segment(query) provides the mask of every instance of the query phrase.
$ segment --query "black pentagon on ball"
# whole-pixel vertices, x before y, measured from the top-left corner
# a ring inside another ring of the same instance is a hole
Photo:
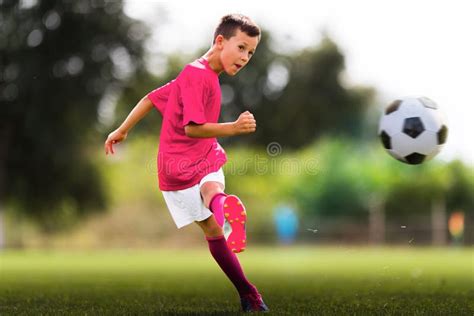
[[[426,156],[422,154],[417,153],[413,153],[409,155],[404,157],[406,161],[410,164],[416,165],[414,164],[421,164],[424,160]]]
[[[418,117],[412,117],[410,118],[406,118],[403,125],[403,133],[404,133],[413,138],[415,138],[419,136],[425,129],[423,124],[420,118]]]
[[[402,100],[395,100],[387,107],[385,111],[385,115],[387,115],[398,110],[399,107],[402,102]]]
[[[380,135],[381,140],[383,145],[385,149],[392,149],[391,144],[391,139],[389,135],[384,131],[382,131],[382,133]]]
[[[448,131],[447,127],[444,124],[437,133],[438,144],[440,145],[445,143],[447,139]]]

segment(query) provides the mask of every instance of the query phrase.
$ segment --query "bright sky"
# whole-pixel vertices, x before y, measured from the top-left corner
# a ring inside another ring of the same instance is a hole
[[[129,16],[147,21],[154,32],[148,47],[154,53],[166,53],[179,51],[189,53],[211,42],[214,28],[221,16],[230,13],[241,13],[249,16],[264,28],[270,30],[276,40],[275,50],[285,52],[319,44],[322,30],[326,31],[340,47],[346,56],[346,70],[349,83],[370,85],[378,90],[384,103],[408,95],[424,95],[436,101],[448,116],[449,139],[438,159],[448,160],[459,157],[470,164],[474,164],[474,150],[469,138],[474,136],[474,105],[471,91],[474,81],[474,23],[472,5],[467,1],[408,0],[388,1],[365,0],[353,1],[336,0],[316,1],[299,0],[287,1],[241,0],[237,1],[219,0],[181,1],[127,0],[125,10]]]

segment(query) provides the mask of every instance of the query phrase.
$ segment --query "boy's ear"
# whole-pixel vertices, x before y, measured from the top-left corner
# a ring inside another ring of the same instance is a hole
[[[215,44],[218,48],[222,48],[223,43],[225,39],[223,35],[219,35],[217,36],[216,36],[215,40]]]

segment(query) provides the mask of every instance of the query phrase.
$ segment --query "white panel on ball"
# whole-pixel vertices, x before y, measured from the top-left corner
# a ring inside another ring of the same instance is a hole
[[[416,139],[412,138],[409,136],[403,133],[399,133],[391,137],[391,139],[392,151],[396,153],[398,155],[402,157],[404,157],[415,152],[416,152]]]
[[[400,111],[396,111],[384,116],[381,119],[381,121],[379,125],[379,133],[381,133],[383,129],[389,136],[395,135],[401,131],[403,126],[404,116]]]
[[[414,98],[405,98],[407,99],[403,99],[403,101],[400,106],[399,111],[403,114],[404,118],[417,117],[421,116],[424,110],[424,106],[423,105],[418,99]]]
[[[436,133],[431,131],[425,130],[424,132],[420,134],[417,138],[414,139],[414,144],[415,142],[414,148],[415,152],[426,155],[429,155],[436,151],[437,147],[437,137]]]
[[[421,119],[426,129],[434,132],[438,132],[439,130],[445,122],[446,120],[442,112],[438,110],[428,109],[430,108],[425,108],[425,112],[421,117]]]

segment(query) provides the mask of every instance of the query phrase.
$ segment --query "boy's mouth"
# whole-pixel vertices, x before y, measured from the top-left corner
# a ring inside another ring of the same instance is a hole
[[[242,66],[243,65],[236,64],[234,65],[238,68],[236,69],[240,69]]]

